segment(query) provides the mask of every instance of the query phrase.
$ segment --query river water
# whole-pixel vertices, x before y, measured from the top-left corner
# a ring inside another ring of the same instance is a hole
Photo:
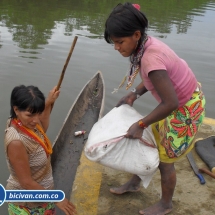
[[[102,71],[104,77],[106,90],[105,107],[104,113],[107,113],[127,91],[123,88],[116,94],[110,94],[118,85],[128,69],[129,65],[128,59],[123,57],[110,45],[105,42],[103,38],[104,22],[112,8],[117,4],[115,0],[59,0],[46,0],[42,1],[34,0],[0,0],[0,102],[1,106],[0,113],[0,128],[2,140],[0,155],[0,183],[5,186],[8,175],[3,146],[5,123],[9,114],[10,92],[14,86],[21,84],[38,86],[46,95],[51,88],[57,84],[75,34],[79,37],[65,74],[61,89],[61,94],[53,109],[48,134],[51,140],[54,140],[70,107],[78,94],[87,81],[94,75],[97,70]],[[207,99],[206,116],[214,119],[215,87],[215,50],[215,0],[182,0],[178,1],[160,0],[141,1],[137,0],[133,3],[139,3],[149,20],[148,34],[165,42],[182,58],[186,60],[194,72],[199,82],[201,82]],[[141,97],[133,106],[144,115],[150,112],[156,103],[149,93]],[[5,203],[0,209],[1,214],[7,214]]]

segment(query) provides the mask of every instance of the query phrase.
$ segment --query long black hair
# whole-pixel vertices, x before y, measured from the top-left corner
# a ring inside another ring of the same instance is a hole
[[[121,4],[121,3],[116,6],[111,13],[106,21],[105,26],[104,37],[107,43],[112,43],[111,36],[116,37],[127,37],[132,36],[138,29],[141,33],[141,37],[138,43],[138,47],[143,41],[145,37],[147,28],[148,28],[148,21],[145,15],[140,11],[134,7],[131,3],[127,2],[123,4]]]
[[[29,86],[22,85],[14,87],[14,88],[11,93],[11,97],[10,102],[11,108],[10,115],[11,113],[11,118],[16,118],[16,116],[15,112],[13,108],[15,106],[17,107],[19,111],[28,111],[33,114],[36,113],[41,113],[44,111],[45,105],[45,98],[43,93],[35,86]]]

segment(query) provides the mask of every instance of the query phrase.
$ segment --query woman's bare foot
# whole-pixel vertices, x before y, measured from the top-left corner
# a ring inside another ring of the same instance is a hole
[[[143,210],[140,210],[139,213],[143,215],[164,215],[170,213],[172,210],[172,205],[168,206],[170,207],[164,206],[161,202],[161,201],[155,204],[150,207],[147,208]]]
[[[122,194],[128,192],[138,192],[140,189],[140,183],[141,179],[136,175],[133,175],[133,177],[128,182],[123,185],[119,187],[115,187],[110,189],[110,192],[116,194]]]

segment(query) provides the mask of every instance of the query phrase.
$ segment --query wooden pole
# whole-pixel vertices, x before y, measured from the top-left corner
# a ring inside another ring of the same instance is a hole
[[[71,46],[70,51],[67,58],[62,71],[61,74],[60,78],[57,85],[56,91],[59,90],[64,77],[65,72],[70,59],[76,43],[78,38],[76,35]]]
[[[56,89],[56,91],[60,89],[61,84],[63,80],[66,69],[69,62],[75,46],[78,38],[76,35],[75,37],[72,44],[68,55],[62,71],[61,74],[61,75],[58,82]],[[51,107],[51,111],[52,111],[54,104],[54,102]]]

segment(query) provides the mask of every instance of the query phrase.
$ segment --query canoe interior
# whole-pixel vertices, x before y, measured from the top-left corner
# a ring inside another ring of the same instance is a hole
[[[53,169],[53,174],[55,186],[55,189],[63,190],[66,198],[70,198],[71,191],[77,168],[79,164],[79,160],[86,140],[91,129],[95,122],[97,122],[101,115],[103,110],[104,96],[104,84],[101,72],[97,72],[95,76],[87,83],[80,93],[70,110],[56,139],[54,142],[53,151],[51,161]],[[74,136],[74,131],[85,130],[86,132],[85,134],[77,137]],[[61,212],[57,213],[60,214]]]

